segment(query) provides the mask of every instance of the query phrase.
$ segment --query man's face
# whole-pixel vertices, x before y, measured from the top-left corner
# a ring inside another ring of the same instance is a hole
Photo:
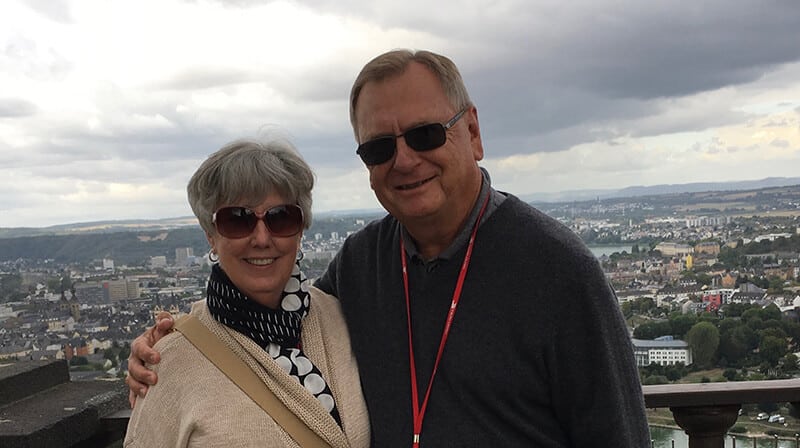
[[[425,152],[417,152],[410,148],[403,137],[397,138],[397,149],[393,158],[383,164],[368,166],[371,186],[382,205],[401,222],[408,223],[420,218],[463,219],[463,210],[472,208],[480,178],[477,163],[483,156],[476,109],[472,106],[447,132],[447,140],[441,147]],[[378,82],[368,82],[362,89],[356,104],[357,132],[360,143],[386,135],[398,135],[416,126],[431,123],[445,123],[458,113],[450,104],[437,78],[425,66],[412,62],[403,74]]]

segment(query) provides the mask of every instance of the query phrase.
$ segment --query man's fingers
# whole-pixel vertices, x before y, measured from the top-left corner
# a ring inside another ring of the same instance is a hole
[[[136,338],[131,345],[131,351],[128,360],[128,370],[130,377],[128,384],[132,390],[155,384],[157,380],[156,374],[146,367],[143,363],[157,364],[160,360],[160,356],[157,351],[153,350],[150,346],[152,346],[150,335],[144,335]]]
[[[125,382],[129,387],[129,403],[132,409],[135,405],[136,401],[138,397],[145,397],[148,387],[145,385],[137,381],[129,374],[125,377]]]
[[[173,330],[174,320],[169,312],[160,312],[156,317],[156,325],[149,328],[132,342],[130,354],[128,360],[128,375],[125,380],[129,388],[129,403],[134,406],[137,396],[144,396],[147,391],[148,385],[154,385],[157,381],[157,375],[147,367],[144,363],[155,364],[160,363],[160,354],[152,348],[157,341]]]
[[[154,344],[163,337],[168,334],[173,330],[174,321],[170,313],[166,312],[160,312],[156,318],[156,324],[153,328],[151,335],[151,339],[153,344]]]

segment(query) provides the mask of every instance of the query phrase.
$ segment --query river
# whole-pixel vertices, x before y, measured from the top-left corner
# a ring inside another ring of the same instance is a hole
[[[673,448],[672,442],[674,441],[674,448],[688,448],[688,437],[682,430],[659,427],[651,427],[651,437],[654,442],[653,448]],[[763,437],[756,440],[756,445],[753,445],[753,439],[745,436],[736,436],[736,448],[776,448],[775,439]],[[791,440],[779,440],[777,448],[796,448],[798,442]],[[725,448],[733,448],[733,440],[730,436],[725,439]]]

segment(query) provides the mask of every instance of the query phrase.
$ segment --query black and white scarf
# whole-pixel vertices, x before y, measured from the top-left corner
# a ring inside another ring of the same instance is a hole
[[[308,390],[340,424],[340,420],[332,393],[319,370],[302,352],[300,341],[303,318],[307,315],[311,305],[307,278],[296,262],[291,276],[281,294],[281,309],[271,309],[250,299],[237,288],[218,264],[213,265],[207,288],[207,305],[212,316],[221,323],[247,336],[269,353],[279,366]]]

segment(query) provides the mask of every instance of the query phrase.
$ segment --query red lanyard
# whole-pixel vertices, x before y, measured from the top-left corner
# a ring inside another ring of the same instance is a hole
[[[434,379],[449,333],[460,298],[463,285],[470,259],[478,227],[486,209],[491,194],[487,194],[472,231],[466,253],[460,271],[443,331],[436,358],[422,405],[419,407],[419,401],[415,360],[413,345],[407,266],[405,250],[402,234],[400,238],[400,245],[402,269],[407,315],[409,350],[410,371],[413,415],[413,429],[412,448],[419,448],[421,430]]]

